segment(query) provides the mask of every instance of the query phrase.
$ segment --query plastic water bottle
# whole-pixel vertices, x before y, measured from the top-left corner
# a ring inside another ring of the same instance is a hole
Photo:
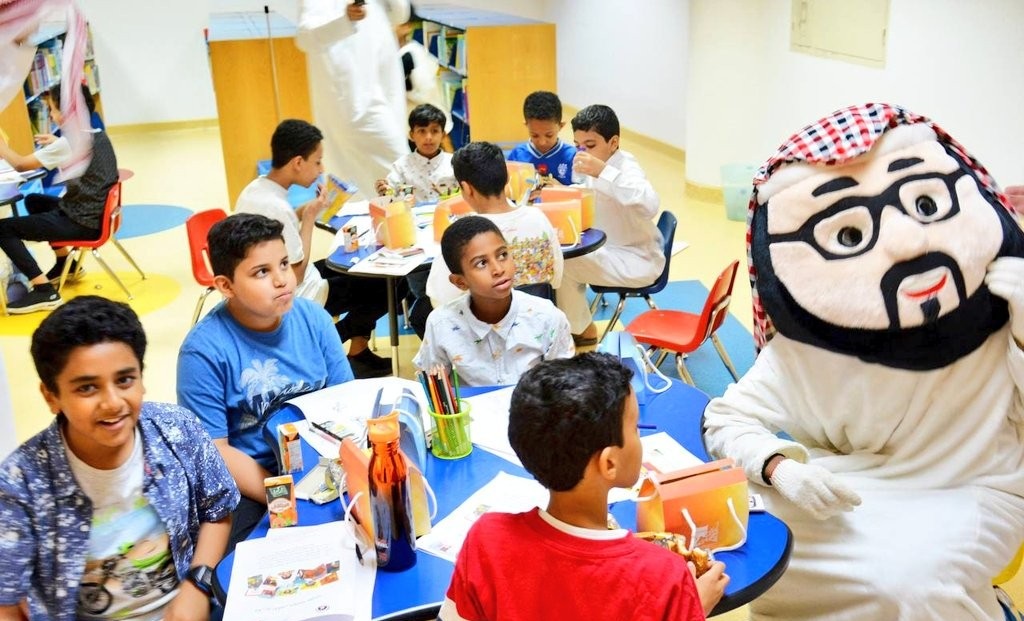
[[[369,462],[369,490],[378,569],[386,571],[401,571],[416,564],[416,548],[410,488],[408,480],[408,466],[399,450],[400,432],[397,412],[387,416],[368,420],[368,433],[372,446],[372,452]]]

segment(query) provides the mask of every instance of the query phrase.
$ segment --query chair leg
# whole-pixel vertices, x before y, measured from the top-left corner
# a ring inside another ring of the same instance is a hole
[[[667,350],[661,350],[656,361],[655,362],[655,366],[660,368],[663,363],[669,354],[670,352]]]
[[[100,264],[104,270],[126,294],[129,300],[133,300],[133,297],[129,290],[115,273],[101,257],[97,249],[93,248],[91,252],[92,254]]]
[[[403,328],[406,330],[412,330],[411,326],[409,322],[409,307],[406,298],[403,297],[401,302],[403,317]]]
[[[74,248],[72,247],[67,255],[57,288],[58,294],[62,291],[67,280],[71,266],[73,263],[77,265],[79,270],[81,268],[83,257],[84,259],[84,248]]]
[[[645,295],[643,296],[649,307],[653,310],[658,310],[658,309],[654,301],[650,295]]]
[[[145,274],[127,251],[126,251],[116,238],[111,237],[110,239],[117,248],[122,254],[136,270],[141,276],[144,281],[146,277]]]
[[[735,368],[723,345],[717,335],[718,334],[711,334],[711,339],[720,357],[735,381],[739,381],[739,377]]]
[[[620,294],[618,303],[611,319],[610,320],[601,336],[600,340],[602,341],[608,333],[612,331],[617,323],[622,313],[626,301],[626,297]]]
[[[0,313],[4,316],[8,316],[7,307],[7,299],[6,292],[10,281],[8,280],[0,281]]]
[[[590,306],[590,312],[592,316],[595,312],[599,304],[603,304],[606,306],[606,303],[604,303],[603,293],[595,293],[595,297]]]
[[[192,326],[196,325],[200,317],[202,309],[205,303],[205,301],[210,294],[216,288],[211,286],[206,288],[206,290],[199,296],[192,320]]]
[[[688,370],[685,364],[684,357],[685,359],[685,354],[676,353],[676,365],[681,379],[690,385],[695,386],[693,379]]]

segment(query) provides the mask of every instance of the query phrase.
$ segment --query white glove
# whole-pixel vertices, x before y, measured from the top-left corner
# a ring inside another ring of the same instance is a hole
[[[832,473],[821,466],[801,463],[793,459],[784,459],[777,464],[771,477],[771,484],[783,496],[819,520],[824,520],[844,511],[849,511],[861,503],[860,497]]]
[[[1009,305],[1011,318],[1011,331],[1018,344],[1024,343],[1024,258],[1006,256],[995,259],[989,266],[984,280],[990,291],[995,295],[1007,301]]]

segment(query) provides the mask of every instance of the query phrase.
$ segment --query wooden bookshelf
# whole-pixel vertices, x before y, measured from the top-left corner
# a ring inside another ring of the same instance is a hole
[[[520,142],[526,139],[521,106],[527,94],[539,90],[557,92],[556,37],[555,25],[495,12],[448,5],[424,5],[416,9],[424,20],[423,28],[414,35],[437,59],[442,69],[440,79],[454,125],[452,139],[456,148],[471,140],[498,142]],[[454,85],[461,85],[461,92],[455,89]]]
[[[231,210],[243,188],[256,177],[258,160],[271,158],[270,139],[279,121],[276,111],[271,64],[271,45],[267,38],[266,15],[261,12],[211,14],[207,38],[210,63],[219,120],[222,148]],[[280,102],[280,119],[295,118],[312,119],[305,54],[294,43],[295,26],[279,15],[272,13],[270,26]]]

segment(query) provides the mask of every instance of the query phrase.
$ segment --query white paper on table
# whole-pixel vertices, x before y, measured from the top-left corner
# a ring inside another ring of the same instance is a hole
[[[417,548],[426,552],[454,563],[470,528],[481,515],[490,512],[517,513],[528,511],[536,507],[545,505],[549,497],[548,491],[535,480],[511,475],[502,471],[486,484],[474,493],[446,517],[432,527],[430,532],[417,540]]]
[[[367,215],[369,214],[369,200],[350,200],[345,202],[336,214],[336,217]]]
[[[361,429],[365,429],[366,420],[373,415],[373,408],[378,392],[381,388],[386,389],[381,402],[393,404],[395,395],[399,394],[403,388],[408,388],[418,401],[424,417],[424,429],[430,429],[430,423],[428,410],[422,388],[418,382],[394,377],[354,380],[296,397],[286,402],[300,409],[307,421],[323,424],[338,422],[352,423]],[[337,450],[333,454],[324,456],[337,457]]]
[[[242,542],[237,545],[227,597],[225,618],[258,621],[370,621],[372,617],[372,595],[376,572],[372,563],[364,567],[356,558],[350,524],[342,522],[331,522],[316,526],[272,529],[272,536]]]
[[[426,259],[427,255],[423,252],[407,257],[396,256],[383,247],[352,264],[348,271],[352,273],[357,273],[396,276],[404,276],[410,273]]]
[[[473,444],[517,465],[522,465],[511,446],[508,439],[509,408],[511,396],[515,387],[508,387],[464,399],[471,404],[471,417],[470,434]]]
[[[680,444],[666,432],[660,432],[640,438],[643,450],[643,463],[649,465],[659,472],[665,473],[701,465],[703,461]],[[609,504],[626,500],[632,500],[638,497],[640,486],[646,476],[646,468],[642,468],[640,477],[635,485],[631,488],[615,488],[610,491],[608,498]]]

